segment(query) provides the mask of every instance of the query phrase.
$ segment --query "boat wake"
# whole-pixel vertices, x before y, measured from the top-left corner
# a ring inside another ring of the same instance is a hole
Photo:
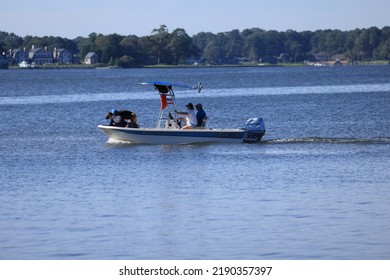
[[[122,140],[120,140],[112,138],[108,138],[107,142],[106,143],[106,144],[111,145],[121,145],[125,144],[126,145],[130,145],[130,144],[132,145],[137,144],[130,141]]]
[[[277,139],[273,139],[263,140],[257,144],[301,144],[310,143],[317,144],[315,143],[330,144],[390,144],[390,137],[365,138],[334,138],[312,137],[308,137],[304,138],[295,138]],[[140,145],[140,144],[129,141],[124,140],[120,140],[109,138],[106,144],[114,146],[117,145],[121,146],[124,145]],[[201,143],[204,144],[210,144],[208,143]]]
[[[312,137],[308,137],[304,138],[297,138],[277,139],[273,139],[262,141],[262,143],[269,144],[279,144],[300,143],[317,143],[340,144],[390,144],[390,137],[363,138],[332,138]]]

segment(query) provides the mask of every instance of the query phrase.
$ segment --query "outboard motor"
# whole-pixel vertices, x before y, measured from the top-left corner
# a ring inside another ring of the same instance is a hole
[[[245,143],[255,143],[260,142],[262,137],[265,133],[265,125],[263,120],[260,116],[259,118],[252,118],[247,120],[245,127],[245,133],[243,141]]]

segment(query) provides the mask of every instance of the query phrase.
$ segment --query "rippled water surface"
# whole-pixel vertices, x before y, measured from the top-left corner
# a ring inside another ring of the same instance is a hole
[[[352,67],[278,68],[231,68],[72,70],[0,70],[0,111],[4,119],[0,124],[0,259],[390,259],[390,172],[390,66],[356,66]],[[129,109],[136,112],[141,126],[155,126],[160,101],[154,90],[139,83],[160,80],[193,85],[202,80],[204,87],[202,93],[176,89],[178,105],[201,102],[209,116],[208,127],[242,128],[249,117],[263,116],[267,131],[261,144],[139,145],[108,140],[96,127],[104,121],[105,113],[113,108]]]

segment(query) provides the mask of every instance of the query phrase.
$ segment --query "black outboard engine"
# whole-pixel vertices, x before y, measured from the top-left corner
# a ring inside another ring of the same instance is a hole
[[[252,118],[247,120],[245,127],[245,132],[243,142],[246,143],[255,143],[260,142],[262,137],[265,133],[265,125],[263,120],[260,116],[259,118]]]

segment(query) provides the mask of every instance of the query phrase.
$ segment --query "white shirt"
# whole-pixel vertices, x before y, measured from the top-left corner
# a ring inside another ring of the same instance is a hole
[[[195,126],[197,125],[197,121],[196,114],[194,110],[188,110],[187,113],[188,113],[187,120],[187,125]]]

